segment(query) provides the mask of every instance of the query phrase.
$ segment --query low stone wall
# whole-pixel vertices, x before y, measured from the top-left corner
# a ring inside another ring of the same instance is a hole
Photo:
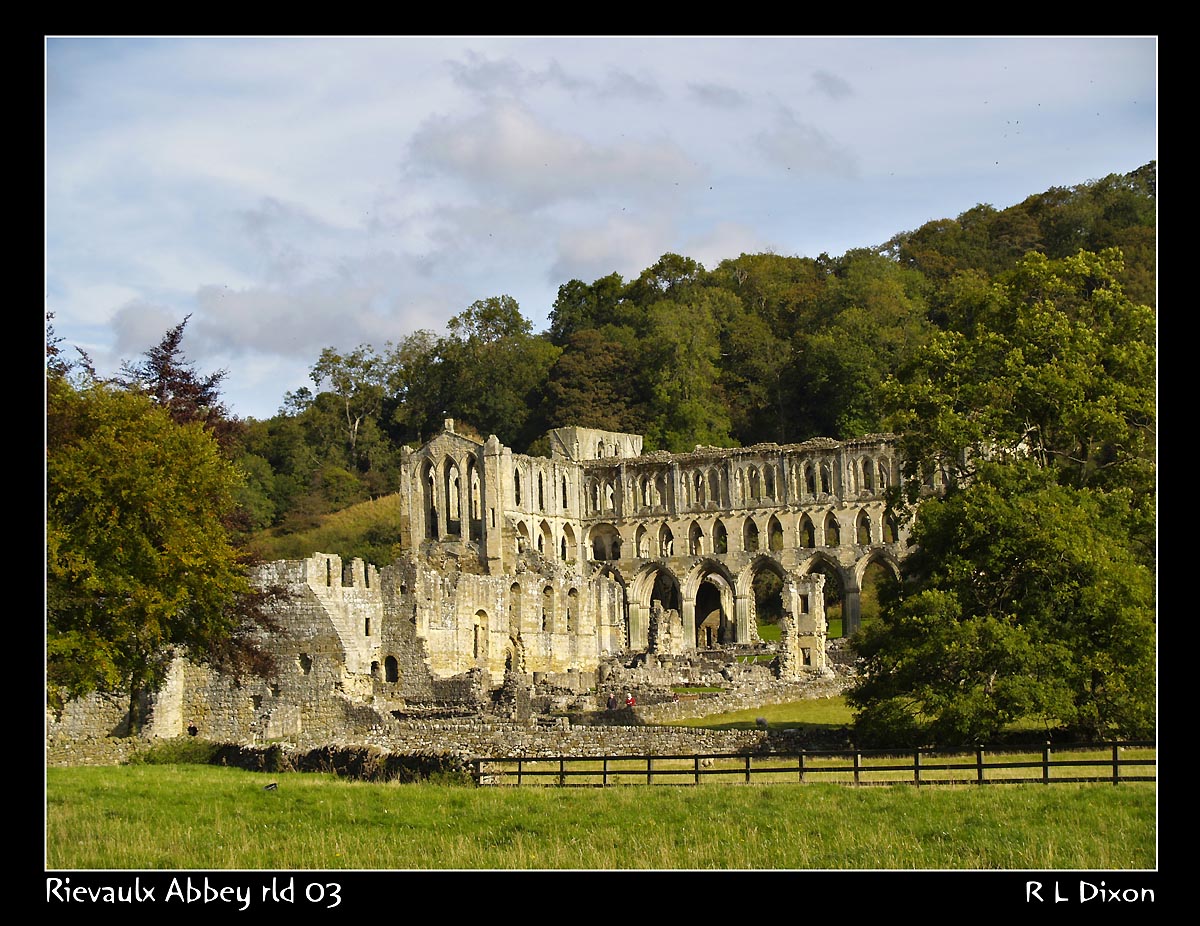
[[[845,745],[843,734],[819,742],[794,730],[761,729],[722,731],[661,725],[674,721],[756,708],[766,705],[840,694],[854,675],[834,662],[838,671],[814,672],[799,681],[780,681],[752,666],[734,668],[735,688],[669,701],[669,689],[659,688],[661,666],[629,668],[609,673],[601,690],[562,697],[574,707],[562,710],[547,696],[536,698],[541,715],[514,710],[504,715],[451,716],[464,710],[464,704],[411,706],[396,719],[365,708],[355,731],[323,738],[320,732],[275,738],[268,746],[237,744],[249,750],[281,749],[290,754],[326,748],[371,748],[393,756],[452,755],[467,759],[514,756],[601,756],[794,752],[802,748],[838,748]],[[97,732],[111,727],[66,726],[49,722],[46,765],[118,765],[156,741],[152,731],[135,740]],[[604,709],[610,685],[621,704],[615,712]],[[632,709],[624,706],[624,693],[632,692],[639,702]],[[656,686],[638,685],[652,679]]]

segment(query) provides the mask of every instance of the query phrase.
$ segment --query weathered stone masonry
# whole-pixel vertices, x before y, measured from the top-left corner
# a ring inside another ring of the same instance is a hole
[[[869,563],[880,563],[897,575],[906,537],[886,516],[885,491],[899,476],[899,463],[891,435],[729,449],[700,447],[688,454],[644,453],[639,435],[578,428],[550,431],[551,457],[516,455],[493,436],[483,443],[457,431],[451,421],[420,449],[404,451],[397,499],[404,556],[383,568],[326,554],[263,566],[258,581],[286,586],[293,594],[270,645],[279,658],[279,678],[240,685],[181,660],[154,703],[148,733],[177,736],[193,721],[207,737],[250,743],[278,739],[328,740],[384,729],[421,712],[452,706],[513,714],[537,690],[585,693],[597,687],[600,666],[638,655],[685,656],[757,642],[754,577],[766,569],[780,579],[783,619],[776,672],[783,681],[827,672],[822,566],[841,581],[846,632],[858,627],[860,581]],[[108,733],[121,727],[121,707],[93,700],[50,720],[50,740]]]

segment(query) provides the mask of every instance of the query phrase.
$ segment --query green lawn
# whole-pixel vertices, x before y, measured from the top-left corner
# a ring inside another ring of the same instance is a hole
[[[498,788],[448,784],[385,784],[350,781],[319,773],[266,774],[212,766],[167,765],[46,769],[46,865],[48,869],[868,869],[1142,869],[1156,867],[1155,785],[1021,785],[920,788],[904,785],[857,788],[837,784],[716,784],[702,787]]]

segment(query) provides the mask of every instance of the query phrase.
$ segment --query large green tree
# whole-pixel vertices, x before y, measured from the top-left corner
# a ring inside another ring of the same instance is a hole
[[[913,530],[916,551],[907,559],[904,596],[885,605],[881,619],[856,634],[852,645],[862,660],[860,676],[847,698],[858,711],[854,728],[863,744],[956,744],[994,739],[1011,721],[1037,719],[1050,731],[1061,729],[1087,737],[1144,736],[1153,734],[1155,703],[1154,574],[1126,545],[1130,495],[1057,485],[1053,473],[1027,462],[980,465],[970,483],[922,506]]]
[[[68,699],[94,692],[128,697],[131,725],[138,727],[141,696],[159,689],[176,654],[240,673],[270,674],[273,663],[259,645],[258,630],[270,626],[264,594],[253,589],[227,527],[242,477],[198,420],[180,424],[148,395],[95,382],[79,387],[53,372],[47,377],[46,440],[47,671],[48,703],[57,709]]]
[[[1118,251],[1086,252],[1055,261],[1033,252],[993,284],[964,287],[960,293],[965,305],[952,309],[961,329],[936,332],[884,386],[882,399],[888,426],[902,435],[910,501],[940,466],[952,484],[969,477],[980,459],[1027,459],[1055,471],[1068,485],[1130,488],[1144,501],[1153,493],[1156,404],[1155,318],[1152,309],[1128,299],[1118,281],[1122,259]]]
[[[901,434],[906,493],[896,501],[915,518],[912,537],[917,550],[906,560],[904,594],[853,644],[865,663],[853,695],[860,738],[958,742],[996,735],[1008,721],[1033,717],[1089,736],[1142,735],[1154,729],[1155,331],[1154,311],[1124,295],[1121,253],[1111,250],[1056,259],[1032,252],[994,281],[975,273],[955,273],[943,315],[952,327],[936,332],[883,387],[889,426]]]
[[[309,373],[316,387],[327,386],[330,393],[336,397],[348,450],[348,460],[353,465],[357,465],[366,445],[378,439],[378,419],[387,396],[394,392],[397,386],[396,357],[389,342],[380,353],[368,345],[361,345],[350,351],[341,353],[332,348],[325,348]]]
[[[683,286],[674,298],[658,300],[649,307],[650,333],[644,353],[648,418],[644,430],[647,449],[662,449],[674,452],[689,452],[698,445],[727,446],[731,444],[731,421],[716,384],[720,346],[716,330],[716,306],[720,301],[737,299],[728,292]]]
[[[533,334],[531,323],[522,316],[517,302],[509,295],[478,300],[448,322],[449,334],[440,344],[444,373],[443,411],[450,417],[462,420],[475,427],[483,437],[494,433],[503,443],[524,449],[546,430],[545,411],[541,400],[550,370],[562,351],[547,338]]]

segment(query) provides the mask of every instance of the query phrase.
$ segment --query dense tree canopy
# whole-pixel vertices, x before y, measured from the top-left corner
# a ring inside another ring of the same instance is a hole
[[[1117,280],[1122,258],[1116,251],[1053,260],[1032,253],[990,287],[976,285],[962,291],[963,306],[954,307],[962,322],[958,329],[941,330],[917,350],[907,365],[884,382],[884,402],[890,427],[902,436],[911,500],[936,466],[944,466],[952,483],[969,476],[980,459],[1025,458],[1055,470],[1070,485],[1128,487],[1145,499],[1153,490],[1156,387],[1155,320],[1151,310],[1128,299]]]
[[[860,632],[853,645],[863,660],[860,679],[848,698],[860,710],[854,729],[863,743],[966,743],[994,739],[1012,721],[1038,719],[1050,730],[1063,729],[1091,737],[1149,735],[1154,729],[1155,687],[1154,572],[1127,548],[1130,494],[1059,486],[1052,471],[1025,462],[980,465],[968,484],[921,506],[912,534],[917,548],[906,563],[904,595],[884,608],[881,620]]]
[[[270,661],[255,644],[254,630],[265,623],[261,595],[250,588],[245,569],[225,524],[235,505],[240,476],[199,421],[180,423],[147,395],[97,382],[79,389],[60,375],[47,378],[46,552],[47,556],[47,680],[50,705],[94,691],[127,696],[136,722],[139,694],[158,689],[175,654],[239,671],[270,672]]]

